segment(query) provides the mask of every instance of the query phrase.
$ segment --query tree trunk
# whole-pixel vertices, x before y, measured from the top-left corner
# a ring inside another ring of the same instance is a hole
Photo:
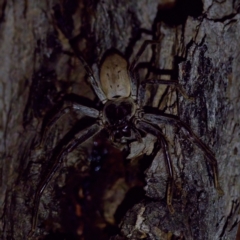
[[[219,182],[225,194],[221,197],[215,187],[211,165],[200,148],[191,142],[187,132],[176,125],[159,125],[167,140],[174,170],[173,205],[174,212],[170,213],[166,201],[167,172],[162,148],[155,154],[136,156],[130,161],[126,157],[133,152],[138,142],[130,144],[128,149],[118,149],[112,146],[105,133],[101,133],[69,153],[46,187],[41,195],[36,229],[31,239],[200,239],[236,239],[239,218],[240,168],[240,121],[240,83],[239,79],[240,47],[239,40],[240,26],[239,1],[178,0],[100,1],[43,1],[12,1],[0,0],[0,40],[1,56],[0,77],[1,88],[1,150],[0,239],[27,239],[32,226],[34,195],[41,181],[46,178],[54,162],[54,151],[75,134],[77,128],[86,125],[91,121],[73,112],[63,117],[47,132],[43,145],[39,147],[41,128],[52,112],[58,111],[58,104],[67,98],[100,109],[102,104],[96,97],[89,83],[84,66],[76,57],[79,50],[96,75],[107,50],[116,48],[130,63],[142,44],[147,39],[160,41],[157,45],[147,47],[140,58],[138,67],[140,81],[146,78],[177,79],[189,97],[183,95],[176,88],[156,85],[147,86],[143,101],[145,105],[156,108],[179,117],[215,155],[218,163]],[[141,150],[147,154],[152,143],[144,140],[145,148]]]

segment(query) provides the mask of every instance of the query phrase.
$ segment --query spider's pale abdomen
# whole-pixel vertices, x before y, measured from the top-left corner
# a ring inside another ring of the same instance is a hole
[[[100,80],[102,88],[103,91],[108,99],[111,100],[115,98],[124,98],[129,97],[131,92],[131,88],[130,77],[128,73],[128,64],[126,60],[120,55],[116,53],[111,53],[113,54],[108,55],[105,59],[101,66],[100,73]]]

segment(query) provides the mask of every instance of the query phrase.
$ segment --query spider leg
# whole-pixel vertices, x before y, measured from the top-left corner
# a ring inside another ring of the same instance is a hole
[[[135,100],[137,98],[138,94],[138,90],[139,84],[138,78],[135,73],[134,75],[134,70],[136,66],[137,62],[144,51],[148,45],[159,44],[159,40],[145,40],[134,58],[128,69],[129,72],[131,76],[131,90],[132,98]]]
[[[159,129],[151,124],[147,122],[143,121],[138,121],[136,124],[136,128],[140,129],[147,133],[150,133],[158,138],[159,141],[160,139],[162,149],[163,149],[164,156],[167,167],[168,173],[167,192],[167,203],[169,211],[172,213],[174,212],[172,205],[173,188],[174,180],[173,172],[172,161],[169,153],[168,144],[165,138],[165,137]]]
[[[58,169],[64,158],[79,145],[86,141],[101,131],[103,129],[96,123],[80,131],[74,135],[74,138],[68,141],[62,146],[57,146],[55,149],[51,158],[51,162],[53,162],[53,164],[47,174],[44,180],[42,180],[37,188],[34,199],[33,215],[32,222],[32,227],[28,237],[30,237],[34,234],[37,222],[38,214],[38,210],[41,196],[47,185],[54,175]]]
[[[136,67],[137,62],[144,51],[148,45],[159,44],[160,40],[145,40],[139,50],[131,63],[129,67],[129,71],[131,72],[134,71],[135,67]]]
[[[73,40],[70,40],[69,42],[76,55],[83,65],[86,71],[89,78],[90,82],[91,85],[94,90],[94,91],[102,103],[105,103],[107,100],[106,96],[102,90],[101,86],[99,81],[97,81],[90,66],[88,64],[84,58],[82,54],[74,45],[74,44]]]
[[[180,93],[181,93],[183,97],[189,100],[193,101],[194,99],[193,97],[189,97],[185,91],[182,87],[178,82],[177,80],[171,80],[155,79],[145,79],[145,80],[141,82],[141,86],[142,85],[144,89],[146,85],[147,84],[151,84],[168,85],[173,86],[177,88]]]
[[[224,194],[222,189],[221,188],[219,183],[217,165],[217,161],[212,152],[195,134],[188,125],[181,121],[178,117],[173,115],[165,114],[158,112],[158,114],[144,114],[143,119],[148,122],[154,122],[155,124],[166,123],[177,126],[184,130],[186,136],[188,136],[191,141],[195,144],[202,150],[206,157],[212,168],[214,179],[214,185],[220,196]]]
[[[67,101],[66,104],[63,105],[59,111],[54,114],[49,118],[44,119],[41,129],[40,134],[40,142],[38,146],[36,147],[38,148],[42,147],[43,144],[46,138],[46,135],[47,133],[50,129],[59,119],[72,110],[76,112],[79,112],[87,116],[94,118],[98,118],[99,116],[99,111],[93,108],[88,107],[77,103],[73,103],[69,101]]]

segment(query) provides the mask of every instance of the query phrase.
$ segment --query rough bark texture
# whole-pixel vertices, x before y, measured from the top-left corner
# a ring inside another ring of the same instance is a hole
[[[1,113],[0,120],[1,152],[0,239],[26,239],[31,226],[34,192],[51,165],[52,150],[81,117],[71,114],[62,118],[49,132],[43,148],[36,148],[43,119],[66,94],[81,96],[82,103],[93,101],[93,106],[98,107],[99,103],[87,81],[85,69],[74,54],[76,49],[81,51],[89,65],[96,69],[106,51],[111,48],[118,49],[130,62],[145,39],[157,39],[160,43],[154,48],[148,47],[140,59],[144,68],[140,68],[140,79],[157,74],[149,72],[150,67],[168,70],[160,71],[162,78],[173,79],[177,78],[192,100],[183,97],[173,89],[165,86],[147,87],[144,103],[153,106],[172,114],[178,115],[214,153],[218,162],[220,184],[225,194],[221,198],[214,187],[210,165],[206,161],[203,152],[190,142],[184,131],[174,126],[160,126],[167,138],[173,162],[175,181],[173,201],[174,214],[170,214],[166,204],[166,188],[167,174],[162,151],[159,151],[149,166],[145,166],[145,194],[143,190],[142,170],[136,162],[124,164],[126,156],[109,144],[104,134],[89,141],[69,154],[59,170],[51,180],[41,198],[37,228],[33,239],[110,239],[161,239],[227,239],[232,240],[236,238],[239,215],[240,173],[240,70],[239,66],[240,62],[240,1],[236,0],[217,1],[205,0],[153,1],[155,0],[121,1],[114,0],[96,1],[78,0],[64,1],[51,0],[23,1],[8,1],[0,0],[0,47],[1,51],[0,80]],[[101,172],[92,171],[92,161],[104,161]],[[137,193],[126,197],[130,189],[138,189]],[[88,201],[80,191],[89,191]],[[141,156],[140,162],[149,161],[149,157]],[[118,206],[118,214],[114,213]],[[70,40],[74,49],[69,45]]]

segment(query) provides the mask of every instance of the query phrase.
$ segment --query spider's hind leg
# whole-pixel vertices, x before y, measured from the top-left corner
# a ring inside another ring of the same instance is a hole
[[[139,59],[148,45],[153,45],[158,44],[161,42],[158,40],[145,40],[137,53],[134,58],[132,62],[129,67],[129,71],[131,72],[134,71],[134,70],[137,65],[137,63]]]
[[[89,79],[89,81],[94,91],[98,97],[100,101],[104,104],[107,100],[107,98],[101,87],[99,79],[95,77],[92,69],[88,64],[83,56],[82,52],[78,49],[78,46],[76,42],[77,39],[70,39],[69,42],[74,52],[79,60],[80,60],[84,67]]]
[[[190,101],[194,101],[194,98],[189,96],[188,95],[186,92],[178,82],[177,80],[171,80],[155,79],[145,79],[145,80],[141,82],[142,87],[145,88],[146,84],[154,84],[163,85],[174,86],[181,94],[184,98],[190,100]]]
[[[139,96],[140,92],[142,92],[141,86],[139,83],[138,75],[136,73],[135,69],[138,64],[137,63],[144,51],[147,47],[149,45],[155,45],[160,43],[160,41],[158,40],[145,40],[135,56],[129,66],[128,70],[131,75],[131,90],[132,96],[135,101],[136,99],[139,104],[141,100],[141,97]]]

